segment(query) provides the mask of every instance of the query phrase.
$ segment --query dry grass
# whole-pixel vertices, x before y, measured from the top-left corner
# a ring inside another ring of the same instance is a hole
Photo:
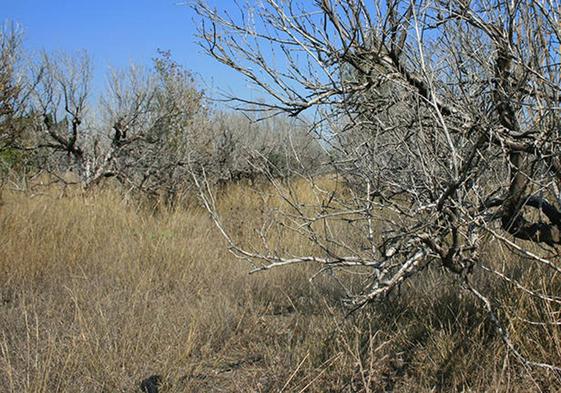
[[[554,391],[561,386],[555,376],[545,373],[527,373],[507,354],[484,315],[472,300],[459,293],[454,282],[435,269],[396,296],[346,320],[338,298],[340,293],[328,276],[311,284],[307,281],[314,267],[300,267],[247,276],[248,266],[230,256],[206,215],[196,207],[154,212],[124,201],[116,191],[103,190],[87,196],[74,195],[60,198],[56,191],[33,197],[5,192],[0,217],[0,392],[137,392],[140,379],[160,373],[166,382],[165,392],[328,392],[531,391]],[[233,187],[222,198],[221,205],[229,223],[246,242],[256,241],[250,225],[258,221],[262,204],[259,194],[244,187]],[[546,332],[527,328],[515,339],[527,351],[559,364],[559,329],[549,326]],[[543,309],[529,298],[511,300],[513,315],[543,313]],[[305,250],[308,244],[297,238],[283,239],[290,247]],[[509,288],[499,288],[507,299]],[[545,310],[550,316],[559,310]]]

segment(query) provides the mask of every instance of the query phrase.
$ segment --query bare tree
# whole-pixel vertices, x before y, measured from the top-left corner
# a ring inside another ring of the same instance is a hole
[[[22,53],[21,49],[22,39],[22,34],[18,27],[14,25],[5,25],[0,28],[0,153],[4,153],[5,157],[9,160],[13,160],[18,154],[17,148],[19,141],[23,138],[27,127],[29,126],[29,119],[25,117],[28,107],[28,100],[30,92],[37,80],[32,80],[26,77],[25,73],[22,69]]]
[[[474,270],[487,272],[544,301],[559,304],[559,298],[529,289],[504,269],[499,269],[481,253],[483,243],[495,242],[540,265],[544,276],[560,273],[558,247],[561,242],[560,184],[561,180],[560,140],[561,14],[557,3],[549,1],[475,1],[449,0],[368,2],[361,0],[265,0],[254,6],[242,4],[237,13],[220,13],[201,0],[193,7],[201,17],[200,42],[210,56],[245,76],[265,93],[267,100],[230,97],[236,107],[256,111],[266,116],[282,112],[307,119],[329,152],[331,171],[338,184],[347,184],[346,192],[336,192],[311,176],[306,176],[315,195],[314,201],[304,201],[285,184],[272,181],[288,207],[283,211],[273,210],[270,223],[262,228],[263,248],[239,245],[220,220],[211,191],[202,177],[195,177],[204,202],[235,255],[253,261],[256,271],[293,264],[320,263],[322,271],[355,268],[359,273],[370,272],[357,290],[346,288],[352,310],[385,296],[407,280],[434,265],[443,267],[486,308],[506,344],[524,364],[560,370],[556,366],[530,362],[514,347],[492,301],[471,277]],[[298,233],[309,240],[315,251],[304,256],[279,249],[266,239],[277,227],[274,222]]]
[[[55,154],[46,154],[43,158],[49,162],[44,166],[60,165],[62,160],[77,172],[79,177],[87,185],[91,181],[86,175],[89,165],[89,157],[85,151],[84,144],[87,135],[86,121],[92,69],[89,56],[84,52],[74,56],[69,55],[51,56],[44,53],[40,62],[32,67],[31,74],[39,81],[32,93],[32,113],[37,117],[35,145],[27,146],[27,150],[40,149],[45,149]]]
[[[132,102],[126,95],[138,96],[136,84],[132,79],[129,88],[122,91],[116,88],[112,92],[114,107],[106,106],[112,118],[117,119],[120,135],[131,138],[131,133],[140,139],[136,144],[125,147],[119,162],[128,183],[139,189],[155,195],[163,192],[166,199],[171,200],[181,187],[185,186],[185,163],[189,154],[197,146],[206,114],[204,107],[203,94],[198,90],[191,74],[173,60],[169,52],[161,51],[159,57],[154,60],[154,70],[149,76],[150,80],[145,83],[147,95],[140,117],[135,115],[138,111],[123,107],[123,103]],[[113,86],[119,86],[120,76],[115,74]]]
[[[8,144],[14,133],[12,124],[12,119],[16,110],[14,103],[19,95],[20,91],[20,87],[14,73],[14,64],[16,60],[17,52],[19,44],[19,38],[15,31],[4,28],[0,33],[0,121],[2,145]]]

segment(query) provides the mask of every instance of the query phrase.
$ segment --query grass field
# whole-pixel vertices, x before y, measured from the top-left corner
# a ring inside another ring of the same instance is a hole
[[[561,381],[553,373],[525,369],[508,354],[482,309],[449,278],[436,268],[386,300],[346,319],[339,292],[328,275],[309,283],[314,267],[294,267],[248,276],[249,266],[228,253],[225,244],[204,212],[196,206],[154,211],[122,198],[118,192],[108,189],[85,195],[61,195],[53,189],[37,196],[5,191],[0,216],[0,392],[138,392],[140,380],[154,374],[162,374],[165,392],[452,392],[456,391],[503,392],[560,391]],[[504,308],[512,320],[513,339],[525,354],[560,365],[561,349],[559,325],[530,325],[519,322],[537,317],[557,323],[559,312],[522,295],[514,297],[511,288],[491,282],[486,283],[508,307]],[[250,224],[259,217],[260,203],[255,192],[240,185],[229,190],[220,201],[226,220],[246,243],[256,240]],[[528,282],[550,287],[560,284],[557,277],[542,278],[528,270]],[[511,256],[489,246],[488,253],[502,263]],[[292,248],[308,246],[300,238],[282,239]],[[513,267],[525,262],[512,259]]]

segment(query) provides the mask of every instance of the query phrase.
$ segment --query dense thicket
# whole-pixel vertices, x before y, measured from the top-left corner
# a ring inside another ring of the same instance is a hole
[[[561,243],[561,141],[559,112],[561,69],[559,47],[561,40],[561,9],[556,1],[432,0],[428,1],[296,0],[265,0],[256,5],[246,2],[235,12],[222,12],[201,0],[193,6],[201,18],[200,41],[210,56],[248,78],[270,99],[257,102],[238,96],[231,99],[251,109],[313,118],[311,126],[329,149],[333,172],[343,185],[341,193],[321,187],[313,176],[308,179],[318,198],[305,206],[289,188],[277,187],[288,203],[282,212],[272,210],[268,233],[272,237],[280,230],[293,230],[316,247],[309,253],[277,247],[264,239],[262,247],[240,244],[221,223],[210,192],[201,186],[201,196],[238,257],[253,260],[258,271],[291,264],[320,264],[320,271],[348,273],[350,269],[363,281],[358,292],[342,282],[349,305],[356,310],[396,292],[403,283],[438,266],[455,278],[458,288],[477,299],[516,358],[526,365],[560,370],[555,366],[532,362],[511,343],[507,319],[502,317],[493,293],[475,278],[478,271],[505,281],[520,293],[529,293],[556,307],[561,303],[556,292],[543,293],[521,283],[519,275],[506,264],[498,266],[481,251],[489,239],[518,253],[548,281],[560,273],[559,250]]]

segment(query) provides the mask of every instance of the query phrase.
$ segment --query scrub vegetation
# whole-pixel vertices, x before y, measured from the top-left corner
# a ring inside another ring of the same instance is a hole
[[[237,71],[260,92],[247,98],[239,91],[218,104],[202,90],[187,65],[178,64],[170,52],[159,50],[150,64],[112,70],[97,101],[91,93],[92,61],[87,53],[26,53],[19,28],[7,24],[0,32],[0,388],[8,392],[547,392],[561,390],[561,264],[561,111],[560,7],[552,1],[389,0],[383,3],[346,0],[236,2],[237,13],[227,12],[202,0],[190,2],[199,27],[197,40],[209,58]]]

